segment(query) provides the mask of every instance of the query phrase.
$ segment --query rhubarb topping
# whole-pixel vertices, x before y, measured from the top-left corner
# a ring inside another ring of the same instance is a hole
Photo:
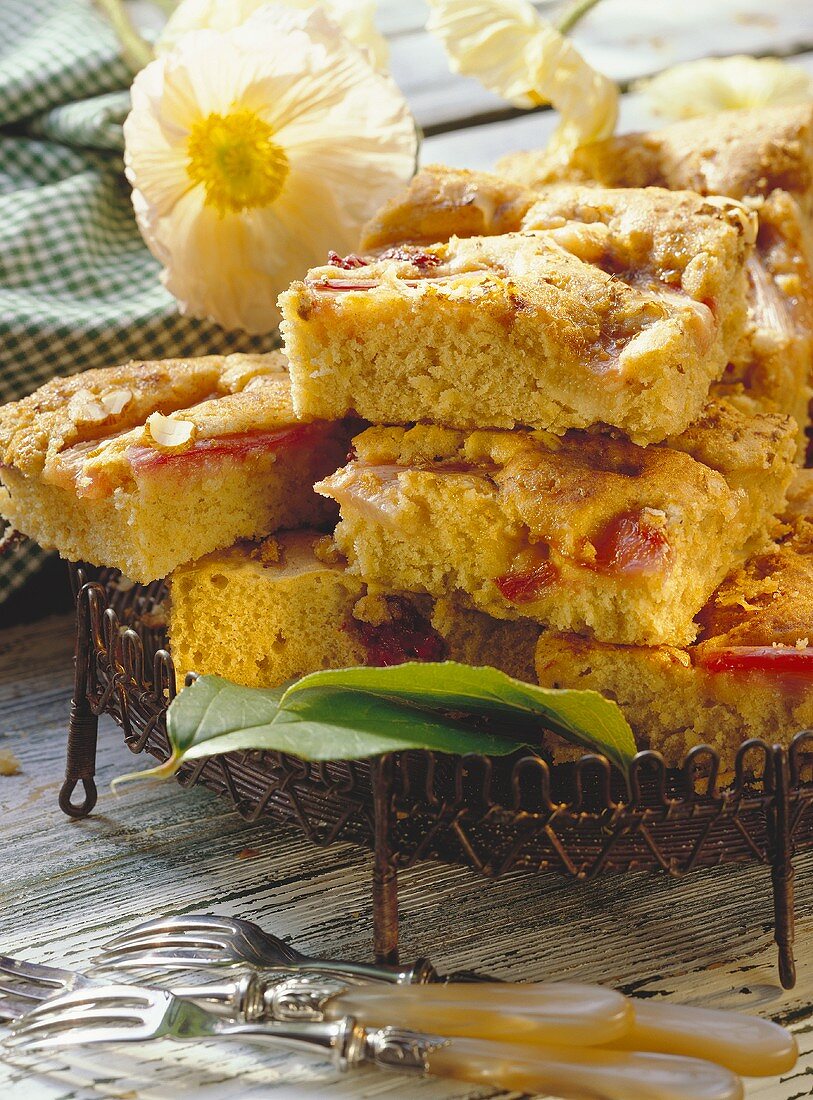
[[[387,597],[387,606],[391,614],[389,620],[376,624],[354,620],[348,625],[360,638],[367,652],[367,662],[374,666],[389,666],[403,663],[411,660],[438,661],[445,660],[448,654],[445,641],[432,627],[426,618],[408,601],[400,597]]]
[[[698,651],[697,663],[709,672],[718,673],[737,673],[758,672],[781,676],[789,675],[813,678],[813,647],[767,646],[734,646],[726,648]]]
[[[325,278],[319,280],[310,282],[311,285],[320,290],[329,290],[338,292],[349,291],[364,291],[372,289],[380,285],[380,280],[371,280],[333,279]]]
[[[367,260],[355,254],[351,254],[343,258],[333,250],[328,253],[328,262],[331,266],[338,267],[344,270],[350,270],[356,268],[367,266]]]
[[[663,518],[661,513],[638,512],[622,515],[608,523],[593,541],[596,553],[595,561],[591,565],[595,570],[610,574],[636,574],[653,572],[663,566],[669,553],[669,544],[664,528],[653,520]]]
[[[197,439],[187,450],[171,452],[158,451],[148,447],[134,446],[128,450],[127,455],[134,473],[150,473],[158,469],[180,470],[216,459],[243,461],[261,454],[272,453],[294,446],[315,441],[324,431],[324,421],[272,430],[258,430],[210,438]]]
[[[385,260],[394,260],[408,263],[420,270],[427,270],[439,266],[443,261],[441,257],[434,253],[419,249],[411,249],[407,246],[392,247],[381,254],[380,259]]]
[[[503,596],[512,603],[526,603],[537,599],[546,589],[555,584],[558,578],[558,571],[553,563],[546,560],[535,567],[524,571],[510,572],[495,579],[495,584]]]

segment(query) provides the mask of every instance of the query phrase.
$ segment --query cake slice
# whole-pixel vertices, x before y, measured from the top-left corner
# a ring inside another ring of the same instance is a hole
[[[691,189],[705,195],[720,194],[749,201],[759,218],[757,247],[749,262],[750,325],[742,348],[734,354],[721,391],[744,405],[793,415],[800,427],[800,457],[804,456],[804,430],[809,422],[809,402],[813,368],[813,161],[813,105],[726,111],[702,119],[680,122],[652,132],[622,135],[576,149],[570,164],[556,173],[557,178],[590,180],[603,186],[644,187],[653,185],[675,189]],[[534,188],[550,181],[548,161],[543,152],[513,154],[500,162],[499,169],[516,187]]]
[[[534,623],[496,621],[478,612],[455,606],[452,601],[405,593],[369,593],[363,579],[348,572],[328,537],[312,530],[284,532],[261,541],[244,541],[177,568],[170,578],[170,645],[176,667],[182,673],[216,674],[246,686],[272,687],[318,669],[373,665],[391,665],[410,660],[457,660],[472,664],[490,664],[520,678],[533,681],[534,646],[539,632]]]
[[[337,468],[346,453],[348,433],[344,426],[313,420],[301,423],[294,415],[284,357],[277,353],[135,363],[52,380],[24,399],[0,409],[0,512],[13,527],[69,559],[116,567],[133,580],[144,583],[164,576],[181,563],[245,537],[264,535],[277,527],[329,521],[332,510],[312,490],[314,481]]]
[[[813,495],[809,471],[804,471],[804,494],[797,493],[788,514],[789,527],[778,541],[732,572],[698,615],[701,632],[696,646],[615,646],[579,636],[548,633],[540,636],[536,656],[538,679],[543,686],[594,689],[618,702],[634,730],[639,747],[661,750],[669,763],[676,766],[693,746],[706,743],[717,749],[730,769],[739,744],[751,737],[787,744],[796,732],[813,726]]]
[[[354,440],[355,459],[315,487],[339,503],[342,518],[334,537],[354,573],[388,589],[462,596],[470,605],[498,618],[531,618],[554,629],[585,632],[607,641],[648,644],[689,642],[697,630],[692,621],[719,582],[766,534],[772,516],[781,511],[792,470],[795,427],[790,419],[768,414],[750,418],[725,403],[710,405],[703,418],[668,445],[639,448],[625,440],[595,433],[569,432],[562,438],[527,430],[463,432],[437,427],[371,428]]]
[[[777,188],[764,197],[748,202],[759,223],[755,250],[748,260],[748,318],[741,344],[734,349],[721,381],[713,383],[711,393],[731,399],[746,411],[780,412],[792,415],[799,426],[799,459],[804,458],[813,362],[813,226],[800,205],[798,197]],[[583,221],[595,220],[590,207],[608,193],[604,189],[554,185],[533,190],[491,174],[430,166],[418,173],[406,190],[386,205],[369,226],[361,250],[390,247],[401,241],[426,243],[429,230],[441,241],[454,236],[500,233],[572,222],[576,212]],[[742,134],[745,150],[731,143],[726,154],[738,161],[754,149],[749,135]],[[570,227],[558,235],[570,235]]]
[[[519,230],[523,216],[536,199],[536,192],[532,189],[490,173],[454,168],[441,165],[426,165],[415,175],[405,189],[382,207],[362,231],[360,246],[362,252],[371,253],[404,243],[430,244],[448,240],[453,236],[461,238],[496,235]]]
[[[654,131],[618,135],[575,149],[569,164],[555,169],[556,178],[592,180],[604,186],[638,188],[652,186],[690,190],[706,195],[720,194],[738,198],[766,196],[777,187],[796,196],[806,214],[813,214],[813,103],[725,111],[695,119],[680,121]],[[542,150],[511,154],[501,159],[496,171],[508,181],[532,188],[551,181],[551,161]]]
[[[804,461],[813,377],[813,225],[802,213],[796,199],[785,191],[775,190],[758,206],[759,228],[755,252],[748,262],[749,292],[749,318],[743,347],[713,391],[717,396],[724,396],[747,411],[761,410],[786,413],[794,417],[799,428],[798,460]]]
[[[557,201],[573,216],[547,214],[543,227],[526,213],[522,231],[491,236],[457,237],[433,246],[403,244],[372,257],[337,257],[280,296],[295,408],[302,416],[336,418],[352,413],[380,423],[438,422],[458,428],[530,426],[558,432],[600,424],[615,426],[643,445],[679,432],[700,413],[712,382],[719,379],[742,336],[746,319],[745,265],[756,231],[756,220],[738,203],[658,190],[603,191],[566,188]]]

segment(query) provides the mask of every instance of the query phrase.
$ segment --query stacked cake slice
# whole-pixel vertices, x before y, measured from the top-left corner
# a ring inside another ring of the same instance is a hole
[[[329,521],[332,509],[312,493],[313,481],[334,469],[346,452],[349,433],[345,425],[295,416],[284,356],[275,353],[135,363],[54,379],[23,400],[0,408],[0,512],[16,529],[72,560],[116,567],[136,582],[160,579],[178,565],[247,536],[264,535],[278,527]]]

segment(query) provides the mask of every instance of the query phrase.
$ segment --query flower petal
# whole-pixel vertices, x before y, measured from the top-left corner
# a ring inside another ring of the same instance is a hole
[[[321,11],[298,11],[271,4],[232,31],[194,31],[183,38],[173,52],[155,61],[135,80],[132,111],[126,125],[126,162],[139,227],[150,249],[163,265],[162,280],[187,312],[254,333],[268,332],[279,322],[276,297],[295,278],[324,261],[330,248],[348,252],[356,245],[362,224],[413,174],[417,149],[416,128],[403,98],[391,79],[373,70],[363,51],[351,44]],[[275,200],[250,199],[220,215],[212,203],[209,179],[193,184],[189,171],[189,130],[213,114],[250,118],[253,113],[269,127],[273,142],[285,155],[289,175]]]
[[[804,69],[776,58],[756,58],[745,55],[737,55],[724,58],[710,58],[675,65],[649,80],[639,82],[637,87],[645,92],[655,113],[674,119],[686,119],[729,109],[800,104],[813,99],[813,78]]]
[[[518,107],[529,109],[549,102],[561,112],[562,121],[552,140],[549,151],[556,158],[564,158],[575,146],[608,136],[615,126],[618,106],[618,90],[615,84],[586,63],[573,44],[539,16],[528,0],[429,0],[431,14],[426,28],[440,38],[454,72],[477,77],[488,88]]]
[[[182,0],[170,16],[156,44],[156,54],[160,56],[173,50],[183,36],[195,30],[206,29],[225,31],[240,26],[259,10],[269,4],[269,0]],[[352,43],[368,52],[371,63],[381,71],[386,70],[389,53],[386,42],[375,26],[376,0],[274,0],[277,6],[309,11],[318,5],[326,12]]]

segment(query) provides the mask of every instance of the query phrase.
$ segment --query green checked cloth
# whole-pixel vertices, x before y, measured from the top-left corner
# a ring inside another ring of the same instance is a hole
[[[127,112],[131,75],[120,55],[116,36],[89,0],[0,0],[0,404],[22,397],[53,376],[116,364],[127,360],[263,349],[272,343],[226,333],[213,324],[181,317],[175,302],[159,283],[159,266],[144,246],[135,223],[122,166],[122,122]],[[38,569],[46,555],[37,547],[25,543],[0,557],[0,603]]]

